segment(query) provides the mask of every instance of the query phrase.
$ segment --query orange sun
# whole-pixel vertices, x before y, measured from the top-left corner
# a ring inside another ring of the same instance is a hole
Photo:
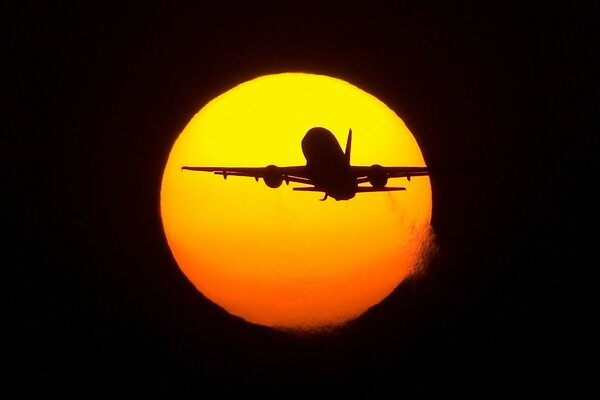
[[[250,178],[230,177],[226,180],[210,173],[180,171],[183,165],[233,166],[305,165],[300,145],[304,135],[311,127],[325,127],[334,134],[343,147],[350,127],[353,132],[351,165],[424,166],[424,161],[416,140],[400,118],[381,101],[347,82],[327,76],[301,73],[285,73],[263,76],[239,85],[212,100],[195,115],[178,137],[170,153],[163,177],[161,191],[161,214],[167,241],[178,265],[186,276],[201,293],[230,313],[253,323],[281,329],[308,330],[337,326],[357,317],[386,297],[417,265],[429,238],[432,207],[429,177],[415,177],[411,182],[396,178],[389,182],[407,187],[405,192],[363,193],[348,201],[318,201],[323,194],[291,191],[294,183],[274,190]]]

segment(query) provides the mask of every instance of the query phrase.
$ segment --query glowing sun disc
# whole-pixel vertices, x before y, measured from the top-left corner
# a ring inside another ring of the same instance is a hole
[[[230,313],[253,323],[282,329],[303,330],[336,326],[357,317],[386,297],[416,266],[428,237],[432,208],[430,178],[392,179],[391,183],[405,186],[407,191],[359,194],[350,201],[318,201],[322,194],[291,191],[294,184],[273,189],[251,178],[230,177],[226,180],[210,173],[181,171],[183,165],[224,166],[302,165],[306,163],[300,145],[303,136],[311,127],[325,127],[333,133],[343,148],[349,128],[353,131],[351,165],[425,166],[417,141],[400,118],[380,100],[345,81],[327,76],[301,73],[284,73],[264,76],[242,83],[212,100],[197,113],[180,134],[172,148],[164,171],[161,189],[161,214],[166,238],[178,266],[195,287],[209,299]]]

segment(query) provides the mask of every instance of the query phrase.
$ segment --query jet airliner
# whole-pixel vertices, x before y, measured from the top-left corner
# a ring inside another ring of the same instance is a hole
[[[338,201],[352,199],[357,193],[399,191],[407,189],[403,187],[386,187],[389,178],[405,177],[410,181],[411,177],[429,175],[428,167],[408,166],[397,166],[387,167],[376,164],[369,166],[353,166],[350,162],[352,135],[352,129],[349,130],[345,151],[344,152],[333,134],[328,130],[322,127],[315,127],[308,130],[301,142],[302,150],[306,160],[306,165],[281,167],[273,165],[269,165],[265,167],[225,167],[181,166],[182,170],[209,172],[225,177],[232,176],[253,177],[257,182],[261,177],[269,188],[279,188],[283,182],[292,182],[307,185],[292,188],[296,191],[323,192],[324,196],[321,200],[326,200],[329,196]],[[360,186],[368,182],[371,186]]]

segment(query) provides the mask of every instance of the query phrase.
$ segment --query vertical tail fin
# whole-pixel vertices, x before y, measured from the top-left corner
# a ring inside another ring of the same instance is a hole
[[[351,147],[352,137],[352,129],[349,129],[349,131],[346,146],[345,151],[345,155],[346,161],[350,164]]]

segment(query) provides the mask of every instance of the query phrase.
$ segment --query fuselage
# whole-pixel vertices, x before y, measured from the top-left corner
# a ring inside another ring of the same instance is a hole
[[[352,198],[356,195],[357,189],[357,179],[352,175],[349,161],[343,151],[334,135],[327,129],[320,127],[316,127],[310,129],[303,138],[302,143],[302,150],[307,162],[307,173],[317,189],[321,190],[336,200],[347,200]]]

